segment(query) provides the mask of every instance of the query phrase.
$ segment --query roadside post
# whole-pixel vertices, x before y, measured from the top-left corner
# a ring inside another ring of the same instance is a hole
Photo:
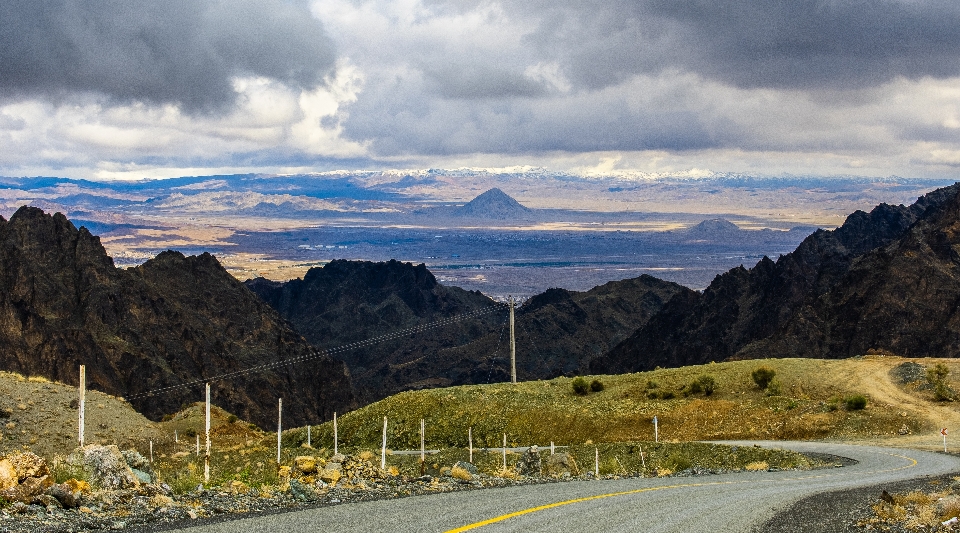
[[[503,469],[505,472],[507,468],[506,457],[506,446],[507,442],[505,433],[504,435],[503,433],[503,446],[502,451],[503,465]]]
[[[278,398],[278,415],[277,438],[277,455],[276,462],[278,473],[281,463],[281,443],[282,421],[282,398]]]
[[[384,420],[382,438],[381,461],[381,469],[385,469],[386,446],[387,438],[387,418],[385,415]]]
[[[946,453],[947,451],[947,447],[946,440],[948,432],[948,428],[941,428],[940,432],[943,438],[944,452]]]
[[[658,419],[656,415],[653,418],[653,422],[655,433],[655,442],[659,443],[658,442]]]
[[[79,418],[78,422],[79,426],[79,445],[82,449],[84,445],[85,406],[85,384],[86,378],[85,365],[80,365],[79,392],[79,402],[78,404]]]
[[[206,449],[204,461],[204,483],[208,485],[210,474],[210,455],[211,451],[210,432],[211,425],[210,416],[211,395],[209,382],[206,386],[205,424],[205,435]]]
[[[334,411],[333,420],[334,445],[334,455],[338,454],[338,444],[337,421],[337,413]]]
[[[473,463],[473,456],[472,433],[472,427],[468,427],[468,437],[469,457],[469,461],[472,465]]]
[[[308,448],[312,448],[311,437],[311,430],[312,428],[309,424],[307,427],[307,446]]]

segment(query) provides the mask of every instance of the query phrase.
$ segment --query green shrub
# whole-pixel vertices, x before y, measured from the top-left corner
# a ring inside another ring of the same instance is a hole
[[[188,428],[183,431],[183,435],[186,437],[191,438],[195,437],[197,435],[197,431],[193,428]]]
[[[859,394],[855,394],[846,398],[844,401],[847,410],[853,411],[854,410],[861,410],[865,408],[867,404],[867,398],[863,395]]]
[[[605,387],[602,382],[596,379],[594,379],[590,384],[590,390],[594,392],[599,392],[603,391]]]
[[[646,384],[646,388],[649,389],[655,389],[659,388],[659,384],[656,381],[652,380],[648,380]]]
[[[692,466],[692,462],[689,458],[678,451],[675,451],[667,458],[666,467],[675,472],[680,472],[688,469]]]
[[[766,390],[769,385],[773,380],[776,374],[775,370],[766,366],[761,366],[752,371],[751,375],[753,380],[761,390]]]
[[[232,414],[228,416],[227,421],[228,423],[232,424],[238,421],[238,417],[235,415]]]
[[[576,377],[572,382],[572,388],[575,394],[583,396],[588,394],[589,390],[589,386],[586,380],[582,377]]]
[[[705,396],[711,396],[716,389],[716,380],[710,375],[702,375],[696,380],[702,390]]]
[[[950,372],[948,367],[942,363],[938,363],[933,367],[927,369],[927,380],[933,387],[935,401],[952,401],[956,399],[956,394],[948,384],[946,380]]]
[[[666,390],[657,390],[655,391],[650,391],[647,395],[648,399],[660,399],[664,400],[676,398],[674,392]]]
[[[767,384],[766,389],[766,396],[778,396],[782,395],[782,384],[778,379],[773,379]]]

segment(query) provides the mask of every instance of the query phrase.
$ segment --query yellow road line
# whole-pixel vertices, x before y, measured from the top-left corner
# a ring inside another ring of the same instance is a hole
[[[779,482],[821,478],[834,476],[839,474],[823,474],[780,479],[781,480],[751,480],[682,484],[654,487],[596,495],[552,503],[522,510],[502,515],[449,530],[444,533],[459,533],[475,529],[512,518],[567,505],[607,498],[669,489],[750,483],[765,482]],[[917,460],[903,455],[881,452],[883,454],[908,460],[911,464],[900,467],[863,473],[872,474],[895,471],[914,467],[918,464]]]

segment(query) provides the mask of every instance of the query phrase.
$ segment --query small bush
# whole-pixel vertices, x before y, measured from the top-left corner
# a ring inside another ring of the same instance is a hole
[[[674,392],[666,390],[658,390],[656,391],[650,391],[647,395],[648,399],[659,399],[664,400],[676,398]]]
[[[238,421],[238,417],[235,415],[232,414],[228,416],[227,421],[228,423],[232,424]]]
[[[572,388],[575,394],[583,396],[588,394],[589,390],[589,386],[586,380],[581,377],[576,377],[572,382]]]
[[[926,370],[928,382],[934,385],[945,381],[950,372],[948,367],[942,363],[938,363],[933,367]]]
[[[183,431],[183,435],[186,437],[191,438],[195,437],[197,435],[197,431],[193,428],[188,428]]]
[[[172,420],[174,415],[172,414],[166,414],[162,416],[161,422],[167,422]]]
[[[863,395],[857,394],[846,398],[844,401],[847,410],[853,411],[854,410],[861,410],[865,408],[867,404],[867,398]]]
[[[678,451],[673,453],[667,458],[666,465],[668,468],[674,472],[680,472],[689,469],[692,465],[692,461],[687,457]]]
[[[775,370],[766,366],[761,366],[752,371],[751,375],[753,380],[761,390],[766,390],[769,385],[773,380],[776,374]]]
[[[596,379],[594,379],[590,384],[590,390],[594,392],[599,392],[603,391],[605,387],[603,383],[600,381]]]
[[[703,375],[698,378],[697,382],[701,388],[705,396],[710,396],[715,392],[716,388],[716,380],[710,375]]]
[[[649,389],[655,389],[659,388],[659,384],[656,381],[652,380],[648,380],[646,384],[646,388]]]
[[[773,379],[767,384],[766,389],[766,396],[778,396],[782,395],[782,384],[778,379]]]

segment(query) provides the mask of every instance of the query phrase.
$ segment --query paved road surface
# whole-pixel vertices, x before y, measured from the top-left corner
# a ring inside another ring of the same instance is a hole
[[[472,531],[486,533],[512,531],[539,531],[562,532],[576,531],[711,532],[746,532],[800,499],[818,493],[891,482],[899,480],[960,471],[960,458],[927,452],[876,447],[800,442],[767,442],[760,445],[804,451],[827,453],[856,459],[859,463],[849,467],[802,472],[759,472],[680,478],[583,481],[471,491],[324,507],[198,526],[181,530],[192,533],[232,533],[243,531],[287,533],[303,531],[396,531],[427,532]]]

